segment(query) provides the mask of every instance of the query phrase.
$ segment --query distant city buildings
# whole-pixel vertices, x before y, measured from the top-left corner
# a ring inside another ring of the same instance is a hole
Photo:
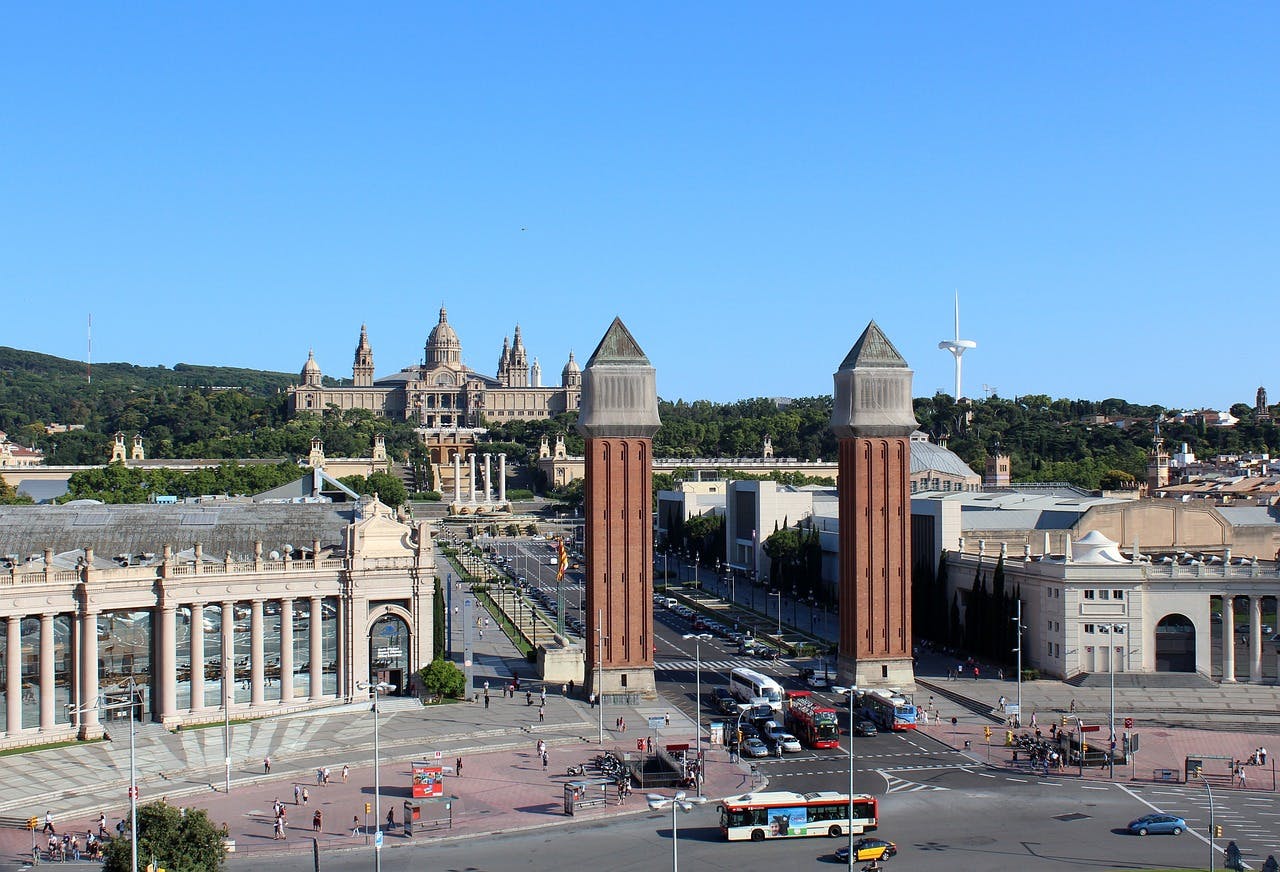
[[[40,450],[23,446],[9,440],[5,432],[0,431],[0,467],[12,468],[36,466],[44,463],[44,455]]]

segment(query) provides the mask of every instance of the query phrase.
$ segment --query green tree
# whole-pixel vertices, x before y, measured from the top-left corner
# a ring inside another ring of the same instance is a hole
[[[445,597],[441,581],[438,576],[435,580],[435,589],[433,605],[433,659],[438,660],[442,658],[445,650],[446,610]]]
[[[161,801],[138,807],[138,855],[141,863],[155,861],[156,866],[177,872],[217,872],[223,868],[226,854],[222,839],[226,831],[224,826],[214,826],[204,809],[194,808],[181,809]],[[104,872],[129,872],[131,865],[131,841],[127,832],[125,837],[113,839],[106,843]]]
[[[430,694],[460,698],[465,692],[465,675],[452,661],[437,657],[433,662],[419,671],[418,676],[425,690]]]
[[[26,504],[30,504],[34,501],[30,497],[18,494],[15,489],[2,478],[0,478],[0,505]]]

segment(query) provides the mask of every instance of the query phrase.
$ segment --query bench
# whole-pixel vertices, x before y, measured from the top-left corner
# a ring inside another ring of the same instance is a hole
[[[597,807],[602,807],[606,805],[606,800],[603,796],[596,798],[584,799],[575,801],[574,805],[575,809],[581,809]]]

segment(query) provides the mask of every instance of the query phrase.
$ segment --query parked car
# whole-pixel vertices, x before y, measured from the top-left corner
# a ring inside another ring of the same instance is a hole
[[[1168,834],[1179,835],[1187,829],[1185,820],[1177,816],[1162,814],[1149,814],[1132,821],[1128,825],[1129,832],[1140,836],[1145,836],[1149,834]]]
[[[862,838],[853,843],[856,861],[876,861],[894,857],[897,852],[896,845],[889,841],[876,838]],[[847,845],[836,849],[836,859],[840,862],[848,863],[850,851]]]

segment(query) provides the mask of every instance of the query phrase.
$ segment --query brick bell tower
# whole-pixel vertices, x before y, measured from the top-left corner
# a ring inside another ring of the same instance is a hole
[[[586,667],[586,685],[604,700],[622,703],[657,697],[653,665],[652,550],[652,438],[659,427],[655,370],[621,320],[615,318],[583,371],[578,430],[585,440]]]
[[[839,571],[840,635],[838,671],[842,680],[862,688],[887,687],[907,689],[915,685],[912,658],[910,520],[910,435],[918,426],[912,407],[912,372],[901,355],[872,320],[834,375],[834,400],[831,426],[838,440]]]

